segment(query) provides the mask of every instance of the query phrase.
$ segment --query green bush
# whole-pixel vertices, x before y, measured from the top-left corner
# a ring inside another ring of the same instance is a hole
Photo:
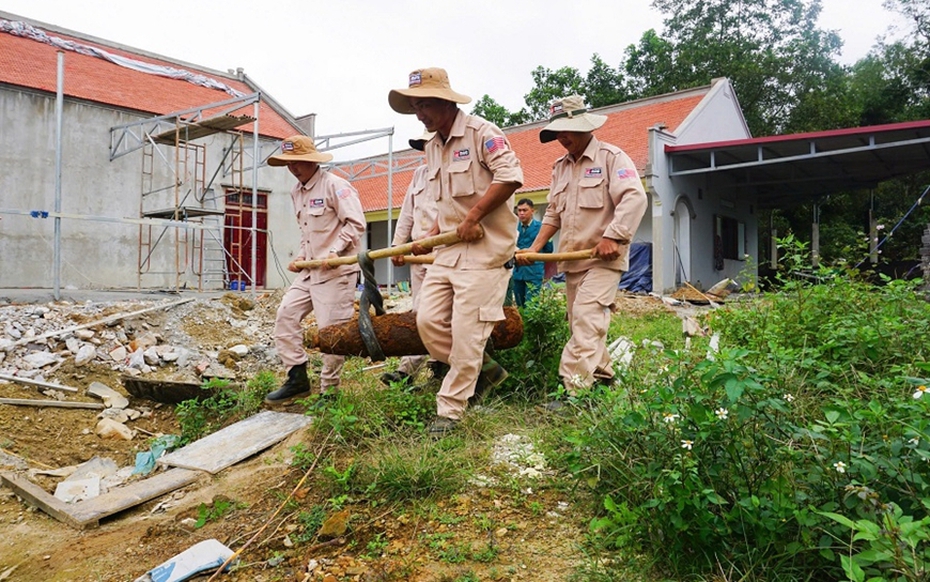
[[[213,378],[203,383],[202,388],[214,392],[211,396],[202,400],[186,400],[176,406],[175,412],[181,427],[180,447],[209,434],[234,421],[240,420],[256,413],[262,408],[265,395],[275,387],[277,381],[270,371],[262,371],[249,380],[244,387],[231,384],[228,380]]]
[[[926,580],[930,531],[930,394],[926,395],[930,341],[930,306],[920,299],[911,283],[890,280],[880,287],[866,285],[849,274],[819,274],[821,283],[785,279],[783,288],[746,305],[717,310],[709,321],[712,330],[720,334],[722,350],[708,358],[705,349],[637,351],[631,369],[622,373],[622,388],[598,394],[594,406],[567,437],[570,450],[561,461],[580,479],[594,487],[604,504],[591,524],[594,540],[606,548],[628,547],[654,555],[655,562],[677,579],[696,578],[723,569],[734,579],[759,580],[793,579]]]
[[[518,393],[531,397],[543,396],[556,390],[561,384],[558,369],[562,350],[570,336],[566,315],[566,308],[564,286],[545,285],[534,299],[528,302],[521,310],[524,329],[524,334],[521,343],[513,348],[500,351],[494,356],[510,375],[501,388],[500,393]]]

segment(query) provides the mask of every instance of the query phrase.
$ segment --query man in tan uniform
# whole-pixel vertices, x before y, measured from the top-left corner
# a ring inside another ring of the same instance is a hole
[[[454,428],[462,417],[482,369],[491,377],[497,371],[497,382],[507,375],[498,364],[484,354],[484,348],[496,321],[504,319],[503,307],[515,245],[516,217],[512,211],[514,193],[522,184],[523,176],[519,161],[502,131],[491,123],[460,111],[457,105],[471,102],[470,97],[452,91],[446,71],[440,68],[414,70],[409,76],[407,88],[389,91],[389,102],[392,109],[403,114],[415,114],[428,130],[438,134],[425,145],[425,152],[430,170],[428,192],[437,198],[438,220],[429,235],[455,230],[462,242],[438,249],[420,292],[417,326],[421,338],[432,358],[451,365],[437,396],[437,416],[429,428],[430,435],[441,436]]]
[[[412,240],[419,240],[425,237],[436,224],[437,214],[436,200],[426,192],[428,167],[425,163],[416,168],[407,190],[395,228],[392,245],[397,246]],[[382,375],[381,380],[383,384],[398,383],[407,383],[426,360],[426,356],[404,356],[401,360],[396,370]],[[410,264],[410,288],[413,301],[412,310],[417,312],[419,301],[419,291],[426,274],[428,265],[423,264]],[[427,132],[417,138],[410,139],[409,144],[413,149],[424,151],[425,143],[433,137],[433,133]],[[392,258],[393,265],[400,267],[405,264],[403,256],[396,256]]]
[[[273,335],[279,356],[287,369],[288,376],[282,387],[266,396],[265,403],[279,404],[310,393],[302,321],[311,311],[315,312],[317,324],[320,328],[350,320],[354,313],[355,286],[359,270],[358,264],[300,270],[294,265],[297,261],[331,258],[357,254],[360,237],[366,232],[366,222],[357,191],[345,180],[320,168],[318,164],[332,161],[332,155],[318,152],[310,137],[299,135],[284,140],[281,152],[268,158],[268,166],[286,166],[298,181],[290,192],[301,233],[300,249],[287,268],[298,275],[283,297],[277,312]],[[320,380],[320,393],[325,396],[333,396],[338,386],[345,357],[324,354]]]
[[[647,209],[647,198],[634,163],[620,148],[597,139],[592,132],[607,122],[607,117],[587,112],[582,96],[573,95],[554,102],[551,106],[549,124],[540,132],[541,143],[557,140],[568,152],[554,163],[547,207],[539,233],[528,251],[538,253],[556,232],[560,231],[559,252],[594,249],[594,259],[559,263],[559,270],[566,273],[567,308],[571,337],[562,351],[559,372],[567,393],[573,395],[597,382],[612,383],[614,373],[606,345],[606,336],[621,274],[629,268],[629,246]],[[531,263],[517,254],[517,262],[522,265]]]

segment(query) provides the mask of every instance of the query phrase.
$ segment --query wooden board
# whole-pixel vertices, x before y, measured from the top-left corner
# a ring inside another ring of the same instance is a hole
[[[0,473],[0,482],[9,487],[20,497],[39,508],[58,520],[80,529],[97,526],[101,519],[145,502],[194,482],[201,473],[183,469],[171,469],[148,478],[137,481],[123,487],[116,488],[107,493],[88,500],[73,504],[64,503],[37,485],[25,478],[11,473]]]
[[[258,414],[236,423],[160,458],[157,463],[171,466],[206,471],[213,474],[263,450],[284,439],[292,433],[311,424],[312,418],[304,415],[266,410]]]

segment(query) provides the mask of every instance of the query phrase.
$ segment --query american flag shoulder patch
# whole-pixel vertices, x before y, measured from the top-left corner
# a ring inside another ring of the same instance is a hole
[[[631,178],[635,176],[635,172],[633,170],[624,168],[617,170],[617,177],[621,179]]]
[[[339,199],[343,199],[347,198],[352,194],[352,190],[349,188],[343,188],[336,191],[336,194]]]
[[[496,151],[505,149],[507,144],[505,138],[502,136],[496,136],[492,138],[487,140],[484,145],[488,153],[492,153]]]

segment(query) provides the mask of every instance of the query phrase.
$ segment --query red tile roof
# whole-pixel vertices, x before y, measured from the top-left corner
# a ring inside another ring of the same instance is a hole
[[[227,100],[234,97],[220,89],[207,88],[184,81],[133,70],[94,56],[88,56],[72,51],[64,51],[64,92],[65,96],[147,113],[157,116]],[[0,83],[53,93],[56,91],[57,67],[57,48],[43,42],[19,36],[0,30]],[[127,47],[121,48],[43,28],[48,35],[81,44],[93,46],[110,53],[142,62],[183,70],[213,78],[245,94],[257,92],[237,78],[213,71],[133,52]],[[264,136],[281,139],[302,131],[287,120],[285,115],[273,108],[263,98],[259,113],[259,131]],[[237,115],[253,115],[251,104],[233,113]],[[251,131],[251,124],[240,129]]]
[[[593,111],[608,116],[608,121],[594,133],[601,140],[619,146],[631,157],[642,175],[648,160],[648,130],[658,124],[664,124],[667,131],[674,133],[687,116],[695,109],[711,88],[707,86],[701,90],[692,90],[601,108]],[[556,140],[543,145],[539,140],[539,132],[547,122],[538,122],[504,130],[523,167],[524,184],[518,192],[534,192],[548,189],[553,162],[565,152]],[[378,175],[363,175],[357,178],[350,178],[360,194],[365,212],[381,211],[387,209],[387,177],[383,172]],[[409,165],[397,161],[409,159],[413,150],[396,153],[395,168],[400,163],[406,168],[393,174],[393,209],[399,209],[416,164]],[[383,156],[378,158],[381,162],[385,161]]]

